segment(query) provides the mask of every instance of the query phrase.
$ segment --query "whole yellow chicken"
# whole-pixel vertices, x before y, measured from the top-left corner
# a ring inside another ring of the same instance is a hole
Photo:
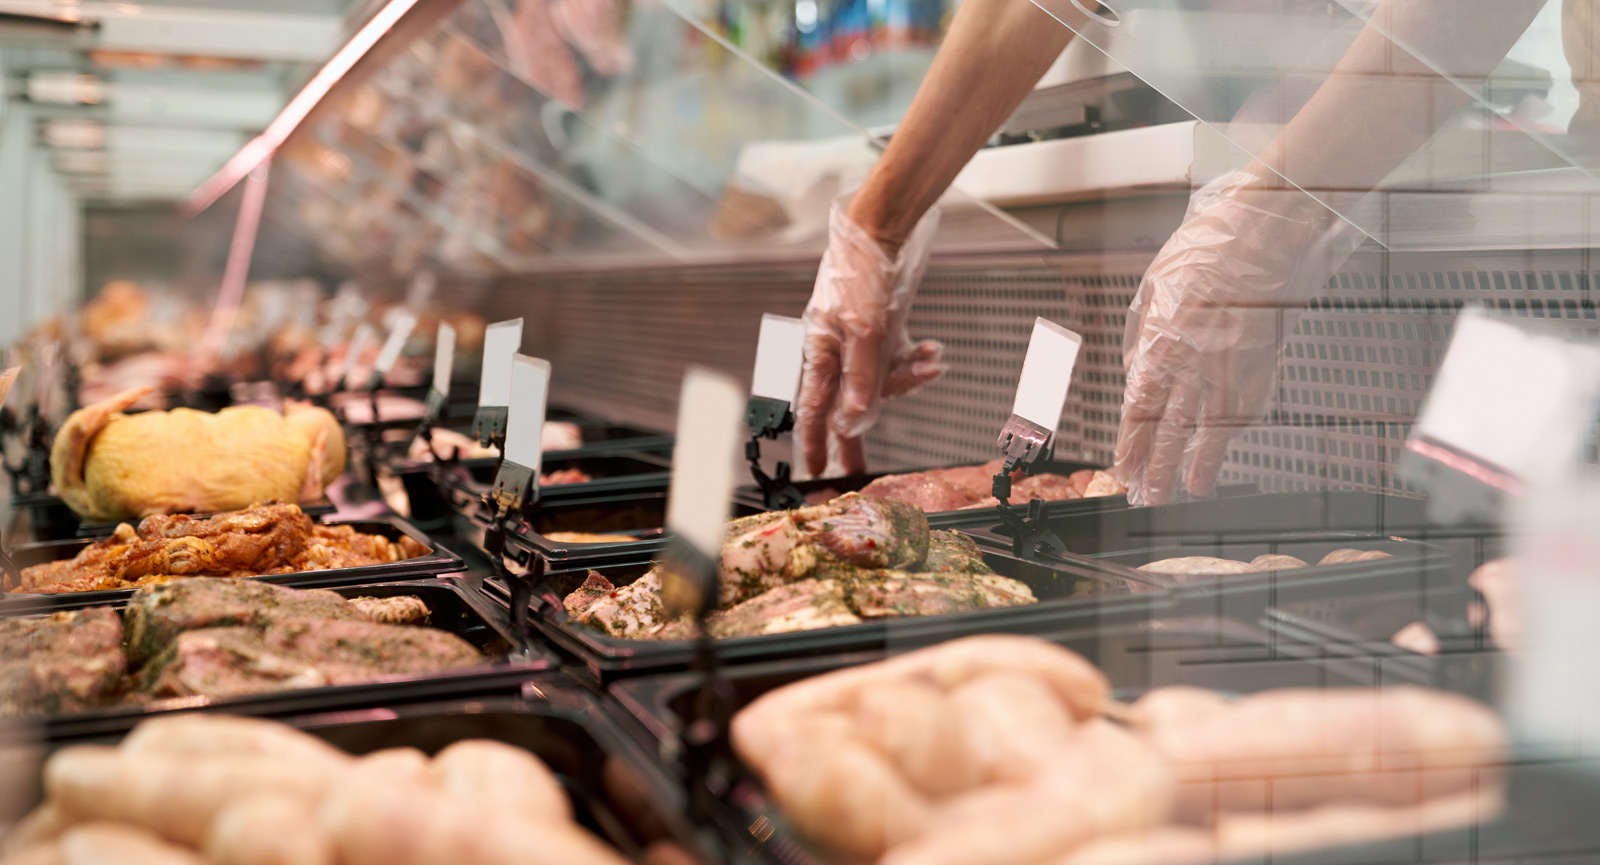
[[[96,522],[134,519],[154,514],[236,510],[267,500],[308,503],[322,500],[325,486],[342,474],[346,459],[345,439],[335,418],[327,411],[305,403],[287,402],[283,413],[257,406],[234,406],[213,414],[183,408],[126,415],[121,412],[152,390],[140,386],[74,412],[56,434],[51,453],[52,481],[63,501],[83,518]]]

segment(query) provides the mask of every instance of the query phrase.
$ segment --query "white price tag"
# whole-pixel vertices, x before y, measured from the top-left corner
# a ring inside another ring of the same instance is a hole
[[[433,388],[442,395],[448,397],[453,373],[453,364],[455,348],[455,329],[448,322],[441,322],[437,333],[433,382]]]
[[[0,372],[0,407],[3,407],[8,396],[19,374],[21,366],[15,366]]]
[[[685,374],[679,405],[666,526],[691,543],[716,562],[720,555],[724,523],[728,516],[735,482],[736,456],[742,443],[741,426],[745,398],[735,379],[701,368],[691,366]]]
[[[405,306],[412,311],[419,314],[423,312],[431,300],[437,286],[438,279],[432,271],[423,271],[418,273],[412,282],[408,290]]]
[[[757,354],[752,380],[751,394],[793,404],[797,394],[803,362],[805,326],[801,319],[764,313],[760,325]]]
[[[551,366],[548,361],[515,353],[510,368],[511,389],[504,456],[507,461],[526,467],[536,473],[542,470],[542,433],[546,412]]]
[[[1600,348],[1529,332],[1508,321],[1492,318],[1472,307],[1459,314],[1456,330],[1413,433],[1425,437],[1504,471],[1527,484],[1543,484],[1564,478],[1576,463],[1600,393]]]
[[[1012,413],[1053,432],[1057,429],[1071,381],[1072,372],[1082,344],[1081,336],[1041,317],[1036,319],[1017,388]]]
[[[513,356],[519,351],[522,339],[523,318],[494,323],[486,329],[480,383],[480,396],[477,404],[481,407],[509,405],[511,396],[511,365]]]
[[[416,316],[410,313],[403,313],[394,322],[386,340],[377,358],[374,369],[376,373],[385,374],[391,371],[401,352],[415,327],[417,321]]]
[[[353,389],[359,387],[362,382],[356,381],[356,370],[361,357],[377,340],[376,332],[368,323],[362,323],[357,329],[349,344],[345,357],[341,377],[347,389]]]
[[[1508,617],[1494,629],[1497,636],[1515,635],[1516,645],[1504,646],[1513,662],[1507,691],[1509,713],[1522,739],[1532,745],[1555,748],[1560,756],[1600,754],[1600,667],[1586,661],[1600,655],[1600,628],[1595,628],[1595,611],[1600,608],[1600,483],[1591,477],[1579,482],[1539,488],[1517,504],[1511,535],[1513,555],[1499,591],[1485,591],[1492,603],[1490,617]]]

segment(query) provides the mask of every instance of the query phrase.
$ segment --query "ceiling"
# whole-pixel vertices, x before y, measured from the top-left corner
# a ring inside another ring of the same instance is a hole
[[[0,0],[0,66],[8,99],[28,106],[56,169],[85,200],[107,202],[171,202],[186,196],[270,122],[292,95],[379,4],[373,0],[162,0],[158,2],[65,2],[61,0]]]

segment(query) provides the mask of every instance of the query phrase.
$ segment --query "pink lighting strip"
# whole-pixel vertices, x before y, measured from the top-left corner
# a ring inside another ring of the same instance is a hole
[[[220,358],[239,311],[253,253],[265,198],[270,158],[250,173],[237,221],[217,301],[201,346],[201,355],[210,365]]]
[[[284,108],[262,133],[249,142],[214,174],[193,191],[184,201],[184,211],[191,216],[207,208],[253,170],[269,159],[326,95],[419,0],[391,0],[359,30],[318,72]]]

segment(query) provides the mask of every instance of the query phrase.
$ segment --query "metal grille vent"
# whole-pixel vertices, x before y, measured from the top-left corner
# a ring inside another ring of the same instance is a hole
[[[1581,252],[1442,255],[1363,253],[1352,260],[1302,315],[1287,341],[1278,394],[1265,421],[1243,432],[1231,448],[1222,480],[1272,491],[1331,488],[1413,493],[1395,478],[1391,467],[1430,386],[1460,307],[1471,302],[1566,333],[1600,340],[1600,275]],[[929,270],[910,323],[913,336],[944,341],[952,373],[920,392],[888,404],[868,441],[874,468],[890,469],[988,459],[1006,416],[1034,316],[1046,316],[1085,335],[1057,445],[1059,455],[1104,464],[1112,459],[1124,385],[1120,343],[1128,308],[1150,253],[1070,255],[995,264],[944,264]],[[813,273],[808,267],[755,271],[682,271],[501,282],[491,294],[489,316],[527,316],[526,348],[555,362],[554,400],[591,411],[654,426],[672,425],[681,373],[689,362],[709,366],[747,380],[753,359],[757,320],[765,312],[799,315],[810,292]]]

